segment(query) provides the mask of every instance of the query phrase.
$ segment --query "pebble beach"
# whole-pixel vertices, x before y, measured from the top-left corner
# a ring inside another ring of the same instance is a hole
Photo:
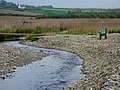
[[[11,74],[16,71],[14,70],[18,67],[23,67],[21,66],[26,65],[38,60],[42,59],[45,55],[46,54],[31,51],[27,52],[29,51],[22,50],[19,48],[17,48],[15,47],[2,44],[0,44],[0,77],[1,79],[5,79],[6,78],[10,76],[8,75],[12,75]]]
[[[54,49],[63,50],[71,52],[76,54],[80,56],[83,60],[83,64],[82,73],[85,74],[85,78],[79,80],[75,83],[74,84],[67,87],[64,87],[64,90],[119,90],[120,88],[120,34],[109,34],[107,39],[102,38],[100,41],[97,35],[92,36],[86,35],[64,35],[46,36],[42,37],[38,40],[33,42],[27,41],[23,42],[24,44],[31,45],[39,47]]]

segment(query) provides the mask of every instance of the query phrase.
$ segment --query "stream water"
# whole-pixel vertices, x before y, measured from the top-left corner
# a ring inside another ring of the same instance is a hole
[[[68,52],[57,50],[53,50],[49,49],[41,48],[30,46],[20,44],[19,41],[12,41],[10,42],[5,42],[1,44],[5,44],[10,45],[17,47],[18,47],[24,50],[28,51],[32,50],[33,51],[46,53],[48,56],[45,57],[41,60],[39,60],[30,64],[26,65],[22,67],[18,67],[13,75],[15,77],[4,79],[6,80],[0,80],[0,90],[62,90],[62,88],[72,84],[84,77],[83,73],[82,75],[80,70],[82,67],[82,61],[80,57],[74,54]]]

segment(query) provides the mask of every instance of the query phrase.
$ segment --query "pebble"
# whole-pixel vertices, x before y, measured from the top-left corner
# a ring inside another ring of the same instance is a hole
[[[1,48],[0,53],[0,78],[5,79],[5,75],[7,75],[7,74],[15,72],[15,69],[18,67],[22,67],[22,66],[30,63],[34,61],[39,60],[45,56],[45,54],[38,52],[31,52],[33,51],[28,52],[20,49],[21,48],[12,47],[14,46],[9,46],[2,44],[0,44],[0,50]]]
[[[23,42],[26,44],[35,46],[40,47],[54,49],[58,49],[68,51],[74,53],[75,53],[80,56],[83,60],[83,67],[82,71],[86,76],[86,77],[74,84],[67,88],[64,88],[64,90],[120,90],[120,68],[115,68],[117,67],[115,66],[120,67],[120,54],[119,50],[120,44],[120,34],[110,34],[112,35],[108,35],[108,39],[104,40],[105,39],[99,40],[98,39],[96,35],[94,39],[93,36],[75,35],[70,35],[66,37],[63,35],[50,36],[44,37],[36,41],[32,42],[27,42],[29,41]],[[112,72],[115,72],[117,76],[114,76],[114,78]],[[112,86],[111,84],[112,81]]]

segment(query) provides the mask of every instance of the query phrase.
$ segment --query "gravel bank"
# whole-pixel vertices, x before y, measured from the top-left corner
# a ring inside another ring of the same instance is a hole
[[[26,41],[28,42],[24,42],[25,44],[32,45],[40,47],[48,48],[57,49],[68,51],[78,54],[84,61],[84,63],[82,71],[85,75],[86,74],[85,78],[82,79],[77,82],[69,87],[68,87],[63,90],[119,90],[120,88],[120,34],[110,34],[112,35],[108,35],[108,39],[106,40],[99,40],[98,41],[97,36],[84,36],[80,35],[76,36],[75,35],[67,36],[60,36],[60,35],[48,37],[47,36],[42,38],[37,41],[32,42]]]
[[[41,53],[29,51],[29,52],[22,50],[21,49],[10,46],[0,44],[0,78],[4,79],[8,77],[9,77],[9,75],[15,71],[16,67],[22,67],[22,66],[30,63],[39,59],[43,59],[41,58],[45,56],[45,55]]]

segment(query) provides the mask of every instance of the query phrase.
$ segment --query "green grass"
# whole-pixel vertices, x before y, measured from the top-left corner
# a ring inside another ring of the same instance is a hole
[[[96,31],[88,30],[69,30],[66,32],[62,34],[66,34],[77,35],[96,35],[98,33]]]
[[[37,26],[33,28],[31,28],[27,27],[29,28],[24,27],[12,28],[8,30],[0,30],[0,33],[19,33],[32,34],[38,34],[51,33],[57,33],[58,32],[67,30],[68,28],[67,26],[53,27],[55,26],[51,27],[43,26],[45,27]]]
[[[120,33],[120,29],[116,30],[110,30],[107,32],[111,34],[112,33]]]
[[[78,35],[97,35],[98,32],[93,30],[69,30],[67,31],[63,32],[65,31],[61,32],[59,33],[61,34],[65,34]],[[108,30],[109,35],[110,34],[115,33],[120,33],[120,29],[116,30]]]
[[[29,39],[32,41],[37,40],[37,37],[29,34],[41,35],[42,31],[43,32],[41,27],[37,27],[33,29],[26,28],[24,29],[19,29],[21,28],[17,29],[19,28],[15,29],[16,28],[8,29],[1,29],[0,32],[0,41],[10,41],[15,40],[20,37],[23,36],[31,35],[30,36],[26,38]]]
[[[26,39],[26,40],[35,41],[39,39],[37,35],[32,34],[32,35],[27,36]]]
[[[20,27],[16,28],[14,27],[10,29],[0,29],[0,33],[20,33],[31,34],[29,33],[37,34],[41,34],[43,32],[43,28],[42,28],[39,26],[38,26],[34,28],[28,28]]]
[[[45,14],[49,14],[62,15],[68,14],[68,9],[64,9],[56,8],[41,8],[37,9],[27,9],[23,11],[26,12],[24,11],[35,13]]]
[[[68,11],[68,9],[58,8],[42,8],[42,10],[50,10],[61,11]]]
[[[9,41],[16,40],[18,37],[6,35],[2,35],[1,37],[0,35],[0,41]]]
[[[13,37],[11,36],[16,37],[20,36],[20,33],[22,36],[26,36],[26,35],[22,35],[23,34],[28,34],[28,35],[31,34],[40,35],[53,34],[57,34],[55,33],[60,34],[66,34],[70,35],[68,34],[75,35],[96,35],[98,32],[98,30],[91,30],[85,29],[87,30],[76,29],[72,30],[74,29],[71,29],[69,25],[61,25],[58,27],[53,27],[55,26],[51,27],[46,26],[44,27],[38,26],[33,28],[25,27],[16,27],[18,28],[14,27],[10,29],[0,29],[0,32],[4,36],[1,36],[1,35],[0,33],[0,35],[1,40],[3,40],[8,39]],[[109,32],[107,33],[120,33],[120,29],[115,29],[117,30],[112,29],[107,31]],[[12,34],[13,33],[13,35],[9,35]],[[19,35],[14,35],[17,34]]]

